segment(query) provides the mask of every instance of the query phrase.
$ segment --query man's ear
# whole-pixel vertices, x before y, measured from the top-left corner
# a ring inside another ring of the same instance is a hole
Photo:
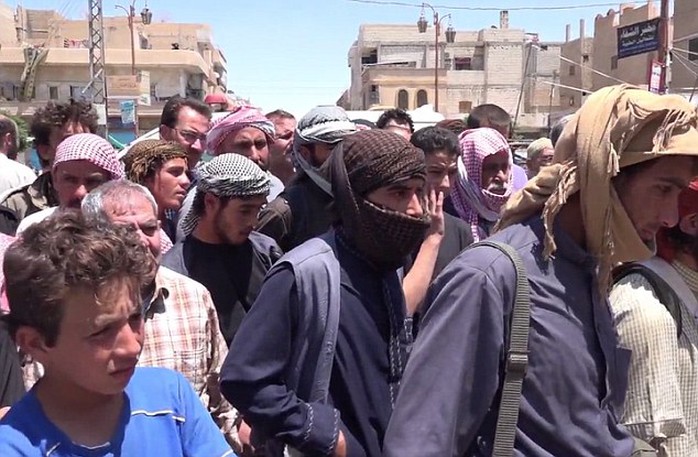
[[[159,127],[159,134],[162,139],[167,140],[171,140],[170,135],[171,137],[170,133],[171,129],[167,126],[163,124],[162,123]]]
[[[15,336],[15,342],[23,353],[30,355],[32,359],[44,364],[46,359],[46,355],[50,348],[46,345],[44,337],[40,334],[38,330],[32,327],[26,326],[20,326],[17,330]]]
[[[689,215],[682,218],[679,222],[679,226],[680,230],[688,235],[695,237],[698,236],[698,213],[694,213]]]
[[[206,213],[210,214],[214,214],[217,210],[218,206],[220,205],[220,201],[217,197],[210,193],[206,193],[204,196],[204,206]]]

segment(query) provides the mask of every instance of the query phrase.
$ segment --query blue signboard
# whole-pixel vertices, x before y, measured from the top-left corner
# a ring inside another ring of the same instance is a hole
[[[649,52],[659,49],[660,25],[660,18],[650,20],[617,28],[617,55],[619,59]]]

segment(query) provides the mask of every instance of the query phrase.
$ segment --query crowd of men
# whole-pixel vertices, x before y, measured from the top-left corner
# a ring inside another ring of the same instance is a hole
[[[233,106],[213,95],[204,101],[173,96],[163,108],[158,139],[137,141],[122,155],[97,133],[97,117],[88,103],[52,101],[35,114],[29,126],[42,167],[40,175],[16,161],[20,134],[13,120],[0,115],[0,412],[0,456],[168,455],[195,456],[580,456],[698,456],[698,113],[685,99],[624,85],[604,88],[528,147],[525,168],[513,163],[510,114],[494,104],[479,105],[464,119],[449,119],[417,131],[408,113],[399,109],[386,110],[376,123],[350,117],[340,106],[317,106],[298,120],[282,108],[265,114],[253,106]]]

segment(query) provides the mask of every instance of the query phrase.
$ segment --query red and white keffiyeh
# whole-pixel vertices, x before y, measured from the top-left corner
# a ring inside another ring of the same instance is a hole
[[[454,205],[461,219],[469,224],[475,241],[482,239],[486,236],[479,228],[479,218],[495,223],[499,218],[499,211],[508,200],[512,192],[513,174],[509,174],[507,187],[505,193],[501,195],[492,193],[482,188],[482,167],[485,158],[503,151],[508,153],[510,165],[513,165],[513,159],[508,142],[498,131],[490,128],[478,128],[463,132],[460,136],[460,155],[458,159],[458,178],[454,184],[451,196]]]
[[[83,160],[87,161],[106,171],[111,175],[111,179],[121,179],[125,176],[123,166],[117,157],[116,152],[109,142],[103,138],[97,135],[89,133],[82,133],[72,135],[60,142],[56,150],[56,154],[53,165],[53,172],[58,165],[65,162]]]

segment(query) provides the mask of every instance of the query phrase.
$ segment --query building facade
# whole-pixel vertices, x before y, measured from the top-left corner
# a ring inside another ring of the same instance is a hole
[[[559,99],[554,94],[551,101],[550,84],[544,84],[540,81],[551,81],[555,78],[562,43],[540,43],[534,35],[526,34],[524,30],[508,28],[508,12],[502,12],[499,26],[477,31],[457,31],[454,43],[447,43],[442,32],[437,48],[433,25],[424,33],[420,33],[415,25],[361,25],[358,37],[347,55],[351,74],[351,86],[339,101],[351,110],[365,110],[378,107],[392,106],[412,110],[427,104],[435,105],[435,88],[438,87],[439,97],[438,111],[448,118],[463,117],[474,107],[488,102],[504,107],[514,118],[518,112],[518,126],[542,127],[546,125],[547,113],[559,109]],[[438,69],[435,64],[438,55]]]
[[[696,86],[698,86],[698,5],[695,0],[674,0],[673,43],[670,86],[673,92],[679,92],[689,97],[693,96],[693,101],[698,101]]]
[[[89,97],[88,20],[70,20],[51,10],[12,9],[0,3],[0,109],[29,118],[36,109],[50,100],[65,101],[71,98]],[[133,31],[135,71],[144,78],[140,82],[144,85],[139,94],[140,103],[137,110],[140,130],[146,131],[158,125],[161,112],[166,100],[175,95],[203,98],[207,93],[219,91],[225,93],[227,82],[225,56],[215,45],[210,27],[204,24],[152,23],[145,25],[139,14],[134,17]],[[123,87],[116,87],[117,83],[132,74],[131,34],[127,17],[104,17],[104,32],[107,94],[123,94]],[[109,99],[108,110],[110,131],[122,130],[119,96]],[[33,86],[27,86],[28,54],[36,51],[41,57],[34,73]]]
[[[560,100],[563,112],[572,112],[578,109],[586,98],[593,90],[593,74],[592,70],[594,59],[594,39],[586,35],[586,25],[584,20],[580,20],[579,29],[579,37],[573,40],[570,39],[571,31],[571,25],[566,26],[566,40],[562,47],[560,67]]]

